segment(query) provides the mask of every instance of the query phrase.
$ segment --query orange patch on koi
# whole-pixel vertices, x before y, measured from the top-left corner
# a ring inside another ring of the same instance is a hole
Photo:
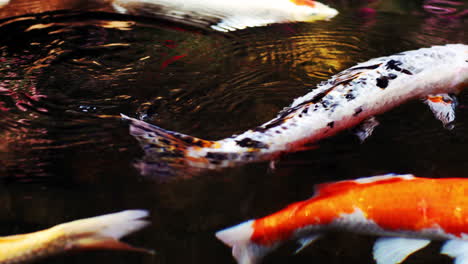
[[[254,231],[251,238],[252,242],[265,246],[270,246],[279,241],[289,240],[296,230],[312,225],[328,225],[345,214],[350,214],[359,209],[365,218],[376,223],[383,230],[398,231],[404,230],[415,231],[438,227],[453,235],[460,237],[462,233],[468,233],[468,201],[465,197],[465,190],[468,190],[468,180],[460,179],[431,179],[417,178],[410,180],[398,178],[391,178],[368,183],[361,183],[354,181],[348,181],[319,185],[317,195],[308,200],[295,203],[276,213],[257,220],[253,224]],[[456,208],[458,217],[454,219],[452,214]]]
[[[315,1],[307,0],[289,0],[292,2],[297,5],[302,5],[311,7],[315,7],[316,6]]]
[[[436,103],[443,103],[444,101],[442,96],[429,96],[428,99],[433,102]]]

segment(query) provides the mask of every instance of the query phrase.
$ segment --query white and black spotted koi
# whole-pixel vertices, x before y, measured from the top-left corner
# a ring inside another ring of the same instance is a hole
[[[166,130],[139,120],[123,116],[123,118],[130,121],[130,133],[139,140],[148,157],[156,155],[159,159],[200,168],[216,168],[232,166],[242,163],[274,159],[282,153],[302,150],[322,139],[333,135],[340,131],[361,124],[355,131],[362,141],[371,134],[374,127],[379,125],[374,116],[389,110],[411,99],[422,99],[447,128],[454,122],[456,101],[454,95],[468,86],[468,46],[459,43],[404,52],[386,57],[375,58],[350,68],[332,77],[307,94],[294,100],[292,104],[279,113],[277,117],[266,123],[235,136],[216,141],[209,141]]]

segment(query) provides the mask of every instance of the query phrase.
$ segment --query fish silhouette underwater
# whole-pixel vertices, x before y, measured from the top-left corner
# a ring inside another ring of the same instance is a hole
[[[117,241],[122,237],[139,230],[146,226],[150,223],[144,219],[149,214],[144,210],[127,210],[121,212],[83,219],[74,221],[58,225],[48,229],[32,233],[4,237],[0,237],[0,264],[9,264],[30,262],[69,251],[74,250],[88,250],[97,249],[120,250],[133,251],[151,253],[149,250],[133,247],[125,243]]]
[[[329,19],[338,14],[338,11],[319,2],[311,0],[239,0],[235,1],[223,0],[114,0],[112,4],[115,10],[121,13],[162,17],[185,24],[197,26],[210,27],[215,30],[224,32],[242,29],[249,27],[262,26],[275,23],[296,22],[309,22],[319,20]]]
[[[339,132],[356,126],[355,133],[363,142],[378,124],[375,116],[413,99],[422,99],[429,107],[437,118],[449,129],[453,127],[457,102],[455,95],[468,86],[468,45],[458,44],[449,44],[442,46],[434,46],[373,59],[356,65],[333,76],[328,80],[321,83],[309,93],[294,100],[292,104],[284,109],[273,119],[259,126],[240,134],[216,141],[206,140],[167,130],[133,118],[122,115],[123,119],[128,120],[130,124],[130,134],[137,139],[145,152],[145,159],[196,168],[213,169],[234,166],[245,163],[272,160],[284,153],[304,150],[310,148],[320,140],[331,136]]]
[[[456,264],[468,264],[468,182],[466,178],[447,178],[441,179],[419,178],[409,174],[403,175],[387,175],[370,177],[318,185],[315,190],[315,195],[307,200],[294,203],[275,213],[259,219],[247,221],[236,226],[217,232],[216,237],[232,248],[232,254],[239,264],[251,264],[260,262],[264,256],[287,241],[298,241],[301,245],[298,251],[330,232],[342,231],[360,234],[379,236],[373,247],[373,256],[378,264],[399,264],[412,253],[426,246],[433,240],[446,241],[440,252],[454,258]]]

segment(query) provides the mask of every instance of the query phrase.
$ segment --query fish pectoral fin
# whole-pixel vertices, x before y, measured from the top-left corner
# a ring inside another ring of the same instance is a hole
[[[355,128],[353,130],[354,134],[358,137],[361,143],[372,134],[374,130],[379,124],[378,120],[373,116],[366,119],[359,125]]]
[[[432,241],[425,239],[419,239],[396,237],[385,237],[377,239],[375,243],[373,249],[373,254],[374,258],[378,264],[396,264],[400,263],[405,260],[408,256],[417,251],[428,245]]]
[[[443,246],[441,250],[441,254],[447,255],[451,257],[455,258],[454,264],[468,264],[468,241],[458,240],[448,240]]]
[[[298,242],[300,245],[300,247],[293,253],[296,254],[297,254],[305,248],[321,237],[321,235],[319,234],[315,234],[308,236],[304,238],[299,239]]]
[[[455,110],[458,103],[455,95],[451,94],[438,94],[434,95],[429,95],[424,99],[424,103],[428,105],[431,110],[436,118],[440,120],[443,123],[444,127],[450,130],[454,128],[453,122],[455,119]]]

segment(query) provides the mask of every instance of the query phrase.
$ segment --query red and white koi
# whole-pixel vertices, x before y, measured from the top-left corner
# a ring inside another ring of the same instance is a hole
[[[317,20],[329,19],[338,14],[338,11],[319,2],[311,0],[235,0],[237,1],[221,0],[115,0],[112,2],[116,11],[122,13],[126,13],[142,15],[156,15],[160,16],[183,23],[204,26],[209,26],[215,30],[224,31],[230,31],[249,27],[262,26],[275,23],[294,22],[309,22]]]
[[[455,118],[456,94],[468,85],[468,46],[458,43],[404,52],[386,57],[375,58],[350,68],[332,77],[307,94],[294,100],[292,104],[279,113],[277,117],[257,127],[238,135],[216,141],[205,140],[175,132],[165,130],[136,119],[122,116],[130,122],[130,133],[139,140],[148,157],[153,156],[158,159],[199,168],[216,168],[232,166],[242,163],[274,159],[282,153],[301,150],[311,147],[305,146],[331,136],[343,130],[360,125],[356,130],[358,137],[363,140],[370,135],[378,123],[374,117],[412,99],[422,99],[447,128],[451,128]]]
[[[248,221],[216,233],[216,237],[232,248],[232,254],[239,264],[250,264],[259,262],[262,257],[286,241],[297,240],[302,246],[300,250],[328,232],[333,231],[340,231],[379,236],[373,247],[373,256],[378,264],[393,264],[400,263],[411,254],[427,245],[433,240],[446,240],[441,253],[455,258],[455,264],[468,264],[468,187],[468,179],[462,178],[432,179],[415,177],[411,175],[387,175],[356,179],[318,185],[312,198],[292,204],[274,214],[258,219]]]
[[[152,253],[148,250],[134,247],[119,241],[120,238],[143,228],[149,224],[144,218],[148,215],[147,211],[141,210],[127,210],[121,212],[89,218],[61,224],[48,229],[31,233],[4,237],[0,237],[0,264],[26,263],[72,250],[102,249],[136,251],[141,252]]]

